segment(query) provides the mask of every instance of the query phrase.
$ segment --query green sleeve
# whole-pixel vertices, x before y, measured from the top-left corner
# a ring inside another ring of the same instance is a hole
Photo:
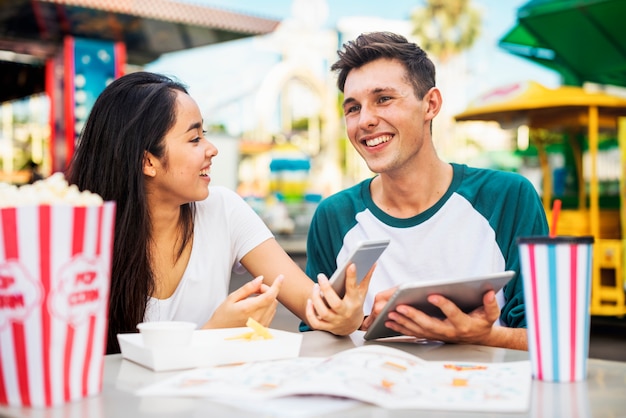
[[[507,207],[513,221],[511,225],[511,233],[507,239],[507,244],[501,243],[501,247],[506,258],[506,269],[516,271],[516,276],[504,287],[504,294],[506,302],[501,312],[501,321],[509,327],[518,328],[525,328],[527,325],[526,321],[523,288],[523,281],[520,269],[519,252],[516,238],[525,236],[548,235],[549,231],[544,209],[539,196],[531,183],[524,179],[520,184],[518,189],[514,189],[509,196],[505,196],[512,204],[508,204]]]
[[[356,213],[362,209],[358,196],[362,187],[368,187],[367,183],[362,183],[340,192],[321,201],[315,212],[310,225],[307,238],[307,255],[306,274],[316,282],[318,274],[322,273],[330,278],[337,268],[336,259],[342,247],[345,234],[356,224]],[[299,330],[305,331],[310,329],[302,322]]]

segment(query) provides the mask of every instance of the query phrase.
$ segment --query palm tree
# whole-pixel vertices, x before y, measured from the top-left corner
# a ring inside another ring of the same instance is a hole
[[[471,47],[480,33],[481,23],[481,16],[479,10],[471,6],[471,0],[425,0],[426,6],[422,8],[416,8],[411,17],[414,26],[413,35],[418,38],[423,49],[435,56],[443,63],[451,57]]]

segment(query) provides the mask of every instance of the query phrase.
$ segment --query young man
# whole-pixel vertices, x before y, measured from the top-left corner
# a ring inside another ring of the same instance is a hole
[[[389,314],[386,325],[402,334],[448,342],[469,343],[527,350],[526,325],[522,285],[516,240],[517,236],[546,235],[548,230],[545,214],[538,195],[529,181],[520,175],[447,163],[439,158],[434,146],[431,126],[442,105],[441,93],[435,85],[435,68],[423,50],[403,37],[390,33],[369,33],[345,44],[331,70],[338,71],[338,87],[344,94],[343,106],[348,137],[375,176],[323,200],[315,213],[308,236],[307,273],[311,278],[321,271],[329,277],[360,240],[390,238],[392,242],[379,260],[372,276],[364,305],[365,319],[361,328],[366,330],[400,283],[425,280],[467,277],[513,269],[517,276],[496,296],[492,290],[483,297],[484,306],[468,314],[463,313],[454,303],[439,295],[431,295],[428,301],[441,309],[447,318],[442,321],[406,305]]]

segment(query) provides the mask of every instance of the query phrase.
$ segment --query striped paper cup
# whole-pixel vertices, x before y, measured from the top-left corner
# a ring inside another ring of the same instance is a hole
[[[565,236],[551,237],[520,237],[518,241],[524,290],[525,308],[528,331],[528,346],[533,376],[537,380],[556,382],[571,382],[584,380],[587,375],[587,363],[589,344],[590,316],[589,308],[590,300],[593,236],[569,237]]]
[[[99,393],[102,387],[102,374],[106,341],[108,300],[115,215],[115,203],[106,202],[101,205],[80,207],[65,204],[16,206],[0,209],[0,405],[46,407],[59,405]]]

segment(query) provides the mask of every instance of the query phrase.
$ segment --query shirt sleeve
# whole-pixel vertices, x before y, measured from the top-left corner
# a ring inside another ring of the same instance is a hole
[[[336,218],[333,214],[332,198],[321,201],[314,214],[308,231],[307,240],[307,250],[306,273],[313,281],[317,283],[317,277],[320,272],[329,277],[333,274],[336,268],[336,250],[332,246],[333,239],[331,238],[335,233],[330,231],[337,231]],[[311,330],[306,323],[300,322],[299,331],[307,331]]]
[[[306,274],[317,283],[317,274],[322,273],[329,277],[333,274],[337,267],[336,258],[341,246],[343,239],[343,235],[341,226],[342,222],[339,216],[337,216],[337,211],[341,204],[339,199],[331,197],[326,199],[321,202],[315,212],[310,225],[307,238],[307,255]]]
[[[239,263],[244,256],[253,249],[265,241],[273,237],[272,233],[257,213],[252,208],[248,203],[243,200],[239,195],[227,188],[220,188],[220,192],[224,197],[224,210],[230,224],[231,236],[236,263]]]
[[[523,287],[523,279],[521,273],[517,238],[527,236],[548,235],[548,226],[545,212],[540,197],[530,182],[523,178],[518,187],[503,198],[510,200],[508,207],[509,212],[513,217],[513,233],[506,249],[506,269],[516,271],[516,276],[504,287],[505,304],[502,309],[500,318],[504,325],[515,328],[523,328],[527,326],[526,320]]]

